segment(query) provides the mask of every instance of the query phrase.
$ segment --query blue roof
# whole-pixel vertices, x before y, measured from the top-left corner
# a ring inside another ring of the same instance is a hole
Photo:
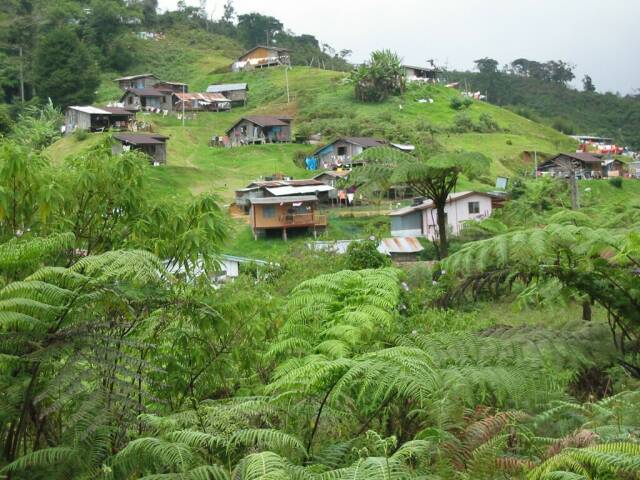
[[[247,90],[247,83],[234,83],[232,84],[228,84],[208,85],[206,92],[209,93],[219,93],[238,90]]]

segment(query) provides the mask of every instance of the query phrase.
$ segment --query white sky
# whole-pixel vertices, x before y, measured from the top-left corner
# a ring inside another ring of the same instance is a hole
[[[374,49],[388,48],[400,54],[406,63],[422,65],[432,58],[439,64],[462,70],[473,69],[473,60],[487,56],[497,59],[502,64],[521,57],[541,61],[560,59],[575,64],[576,84],[582,86],[580,81],[585,73],[590,74],[598,90],[629,93],[640,86],[640,0],[396,0],[392,1],[374,0],[233,0],[237,13],[257,12],[278,18],[286,28],[298,34],[308,33],[337,49],[353,49],[352,61],[363,62]],[[216,17],[221,16],[225,0],[207,0],[207,10]],[[159,0],[161,9],[175,9],[178,0]],[[186,0],[187,5],[199,6],[200,0]]]

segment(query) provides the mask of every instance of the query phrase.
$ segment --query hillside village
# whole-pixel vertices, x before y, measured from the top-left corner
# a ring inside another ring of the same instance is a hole
[[[288,14],[313,18],[314,33],[297,33],[270,14],[287,2],[264,3],[264,13],[242,11],[245,2],[159,2],[155,0],[10,0],[0,5],[0,300],[0,480],[640,480],[640,154],[640,94],[613,95],[595,88],[601,77],[585,75],[581,92],[572,81],[579,70],[571,61],[518,58],[502,65],[495,58],[538,49],[554,60],[560,51],[600,54],[611,37],[574,35],[591,14],[588,4],[563,9],[547,0],[507,8],[483,3],[482,14],[464,4],[414,2],[413,7],[327,0],[317,5],[287,4]],[[358,54],[316,38],[329,29],[371,45],[405,45]],[[474,72],[456,71],[434,51],[462,57],[464,36],[474,56]],[[548,31],[512,36],[511,25],[532,24],[541,11]],[[617,44],[631,41],[625,20],[612,14]],[[621,8],[629,19],[640,12],[630,4]]]
[[[147,154],[154,166],[184,165],[184,151],[172,147],[172,133],[163,134],[171,118],[181,122],[179,136],[190,135],[194,124],[200,129],[218,124],[217,116],[226,113],[224,129],[210,130],[207,145],[215,150],[254,147],[248,158],[261,146],[292,145],[284,151],[295,151],[291,158],[264,167],[244,176],[242,162],[236,167],[244,182],[224,186],[223,195],[233,216],[248,223],[254,240],[278,237],[285,241],[293,234],[307,233],[311,239],[327,241],[331,226],[327,212],[356,210],[359,215],[380,214],[370,191],[358,193],[358,178],[349,181],[351,172],[368,163],[362,154],[366,149],[386,146],[410,154],[416,151],[408,136],[343,136],[322,132],[313,133],[305,119],[290,115],[291,108],[304,111],[306,105],[295,97],[308,78],[317,74],[311,69],[298,72],[290,66],[290,50],[256,44],[232,62],[224,83],[210,83],[201,91],[193,91],[183,78],[164,79],[152,73],[141,73],[113,79],[122,94],[101,105],[68,106],[62,131],[67,137],[80,130],[98,134],[111,131],[113,140],[112,154],[133,149]],[[541,129],[535,145],[509,149],[523,160],[518,169],[529,163],[532,175],[564,178],[571,174],[577,179],[630,178],[640,177],[640,164],[630,154],[624,162],[612,156],[625,153],[624,149],[613,146],[612,139],[584,136],[569,138]],[[416,246],[437,240],[437,214],[429,209],[429,199],[419,198],[403,185],[391,185],[383,194],[390,237],[407,238]],[[487,108],[480,95],[460,91],[460,83],[447,84],[432,63],[423,67],[402,65],[403,74],[413,98],[399,99],[397,107],[400,117],[404,114],[405,102],[413,102],[407,109],[421,109],[427,119],[438,103],[449,101],[448,109],[456,98],[468,98],[466,107],[471,111]],[[473,190],[454,192],[447,203],[448,228],[456,236],[466,222],[490,217],[493,209],[508,201],[507,182],[515,166],[498,165],[492,165],[492,172],[502,184],[493,190],[488,182]],[[269,85],[283,100],[273,103],[252,95],[252,85],[257,89],[265,81],[279,80],[277,85]],[[401,258],[417,261],[424,248],[420,246]],[[474,200],[484,195],[495,200],[486,204]],[[337,244],[360,239],[332,237]],[[227,155],[224,150],[215,154],[218,159]],[[206,151],[203,144],[196,147],[199,152]],[[507,137],[505,144],[511,146],[514,141]],[[513,119],[514,123],[527,123],[522,119]],[[296,152],[307,152],[303,158]],[[470,195],[473,200],[461,202]]]

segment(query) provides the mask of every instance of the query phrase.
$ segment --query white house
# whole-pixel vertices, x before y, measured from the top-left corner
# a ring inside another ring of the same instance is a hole
[[[481,220],[491,215],[494,207],[501,203],[501,198],[493,194],[471,191],[466,191],[449,195],[445,209],[447,224],[451,233],[458,236],[463,226],[463,222],[471,220]],[[408,207],[403,208],[390,212],[391,222],[391,234],[395,237],[425,237],[432,240],[438,237],[437,212],[434,203],[430,200],[421,200]]]

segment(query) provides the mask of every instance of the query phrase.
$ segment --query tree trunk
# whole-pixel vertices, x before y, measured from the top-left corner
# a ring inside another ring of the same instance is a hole
[[[582,320],[587,321],[591,321],[592,317],[592,313],[591,302],[589,298],[586,299],[582,301]]]
[[[576,177],[575,172],[572,171],[569,178],[571,194],[571,198],[572,210],[576,210],[580,208],[579,202],[579,198],[578,185]]]
[[[448,256],[448,248],[446,227],[447,227],[446,217],[445,210],[445,202],[439,203],[441,202],[436,203],[438,231],[439,244],[438,253],[439,259],[442,259]]]

